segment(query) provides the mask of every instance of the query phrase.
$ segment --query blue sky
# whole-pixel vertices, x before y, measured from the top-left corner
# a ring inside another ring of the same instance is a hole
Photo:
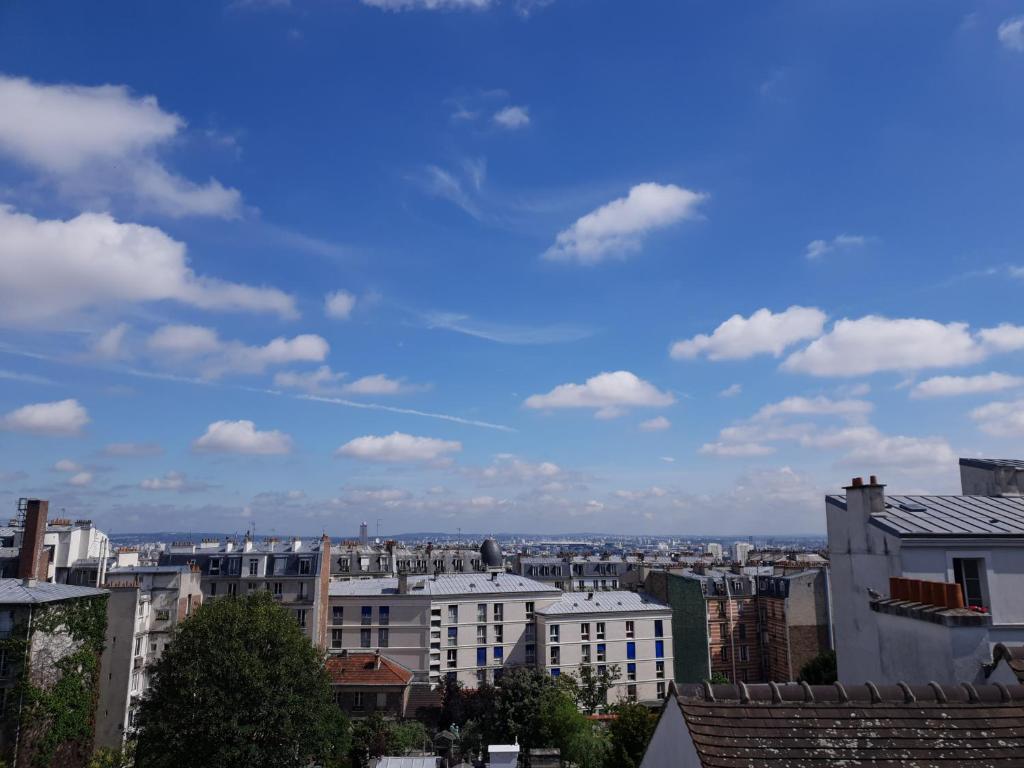
[[[576,531],[749,534],[822,531],[822,494],[870,472],[900,491],[954,492],[957,455],[1019,456],[1024,429],[1024,256],[1021,251],[1024,162],[1024,4],[1008,2],[628,3],[593,0],[256,0],[228,3],[4,4],[0,15],[0,504],[31,494],[113,531],[202,530],[352,534],[361,520],[380,521],[381,530]]]

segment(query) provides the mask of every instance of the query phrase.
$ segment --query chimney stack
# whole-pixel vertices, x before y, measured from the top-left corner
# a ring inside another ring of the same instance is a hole
[[[22,542],[19,554],[17,575],[20,579],[30,581],[41,580],[46,582],[48,574],[48,557],[43,549],[48,512],[48,500],[30,499],[27,502]]]
[[[846,494],[846,514],[857,518],[857,523],[851,525],[850,530],[851,534],[850,545],[852,552],[868,552],[868,523],[871,517],[884,515],[886,508],[884,485],[879,483],[875,475],[871,475],[869,483],[864,483],[863,478],[859,477],[853,478],[850,485],[845,488]]]
[[[374,664],[374,670],[379,670],[381,666],[381,654],[380,649],[377,649],[375,653]]]
[[[404,571],[400,571],[398,575],[398,593],[403,595],[408,593],[408,574]]]

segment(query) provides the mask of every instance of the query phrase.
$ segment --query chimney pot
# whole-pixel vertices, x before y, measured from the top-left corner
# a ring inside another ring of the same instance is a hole
[[[854,487],[861,487],[863,484],[863,477],[853,477],[851,484]]]
[[[877,478],[875,475],[871,475],[870,478],[870,484],[872,485],[876,485],[877,483]]]

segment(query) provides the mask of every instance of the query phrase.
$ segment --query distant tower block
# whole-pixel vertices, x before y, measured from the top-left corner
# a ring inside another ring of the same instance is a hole
[[[360,525],[360,533],[359,531],[360,542],[363,546],[368,544],[368,526],[367,522],[363,521]]]

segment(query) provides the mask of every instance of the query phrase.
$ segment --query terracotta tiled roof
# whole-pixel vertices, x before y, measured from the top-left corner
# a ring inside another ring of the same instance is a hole
[[[1012,768],[1024,767],[1024,686],[872,686],[802,686],[793,684],[780,686],[769,685],[689,687],[678,700],[703,768],[830,768],[867,765],[900,768]]]
[[[350,653],[345,655],[333,656],[326,661],[326,666],[334,685],[372,685],[387,686],[406,685],[412,680],[413,672],[402,665],[386,656],[373,653]]]

